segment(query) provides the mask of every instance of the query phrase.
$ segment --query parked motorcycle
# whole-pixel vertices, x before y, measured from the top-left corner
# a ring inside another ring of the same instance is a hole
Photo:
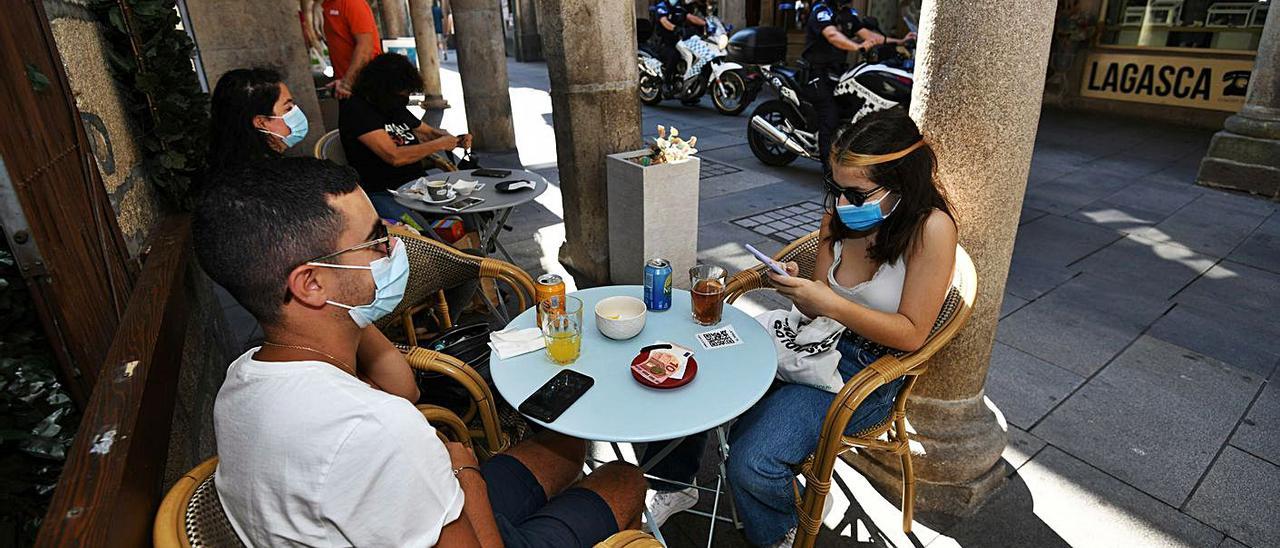
[[[754,155],[763,163],[775,166],[786,166],[801,156],[820,162],[818,134],[819,120],[813,105],[802,97],[801,91],[810,80],[806,70],[777,65],[761,66],[765,82],[778,93],[778,98],[761,103],[753,112],[749,121],[748,144]],[[834,94],[841,118],[855,124],[868,113],[900,106],[909,106],[913,81],[911,57],[915,42],[911,42],[903,47],[884,45],[872,49],[864,55],[864,61],[840,75]]]
[[[725,50],[728,43],[728,27],[715,16],[707,16],[707,36],[695,36],[677,43],[676,48],[681,58],[676,67],[681,74],[679,81],[670,86],[666,85],[663,62],[658,58],[657,45],[652,42],[641,44],[638,53],[638,64],[640,75],[639,90],[641,102],[654,107],[667,99],[678,99],[683,104],[690,106],[698,104],[707,91],[711,91],[713,103],[721,114],[736,115],[744,110],[752,101],[746,100],[748,88],[742,64],[727,60]]]

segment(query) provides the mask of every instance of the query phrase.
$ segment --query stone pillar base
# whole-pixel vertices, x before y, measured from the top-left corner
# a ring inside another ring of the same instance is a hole
[[[983,505],[1006,482],[1006,469],[1001,456],[1007,437],[999,419],[981,396],[971,400],[942,400],[915,396],[910,399],[907,409],[912,448],[916,490],[914,505],[916,512],[930,512],[958,517],[969,515]],[[863,474],[883,496],[900,504],[903,483],[900,456],[890,453],[874,451],[861,451],[845,455],[845,460]]]
[[[450,108],[450,104],[440,95],[426,95],[420,105],[422,108],[430,110],[441,110]]]
[[[1238,126],[1248,127],[1251,122],[1234,115],[1225,126],[1230,129],[1219,131],[1213,138],[1208,153],[1202,161],[1197,179],[1199,185],[1247,192],[1264,196],[1274,200],[1280,200],[1280,139],[1244,135],[1233,132],[1231,128]]]

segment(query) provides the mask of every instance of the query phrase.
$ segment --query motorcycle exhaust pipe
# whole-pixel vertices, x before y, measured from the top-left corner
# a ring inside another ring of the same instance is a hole
[[[806,151],[802,145],[791,138],[775,126],[758,115],[756,115],[751,118],[750,124],[751,128],[758,131],[772,141],[783,146],[788,150],[798,155],[806,157],[811,157],[810,153]]]

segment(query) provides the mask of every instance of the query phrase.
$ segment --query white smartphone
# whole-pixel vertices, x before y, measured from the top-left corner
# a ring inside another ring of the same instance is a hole
[[[785,269],[778,263],[749,244],[744,244],[744,247],[760,261],[769,267],[774,272],[782,276],[789,276]]]
[[[485,201],[483,198],[473,197],[466,197],[440,207],[443,209],[452,212],[460,212],[481,203]]]

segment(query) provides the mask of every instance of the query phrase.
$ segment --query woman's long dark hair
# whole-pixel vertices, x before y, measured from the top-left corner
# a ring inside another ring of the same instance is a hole
[[[264,68],[234,69],[226,73],[219,79],[211,98],[211,134],[207,168],[212,172],[252,161],[281,156],[272,146],[271,135],[259,131],[253,122],[256,116],[274,116],[274,106],[280,95],[281,75],[273,70]]]
[[[862,166],[865,175],[871,182],[884,187],[896,195],[899,203],[880,225],[868,252],[869,258],[879,264],[892,262],[905,255],[921,234],[926,220],[933,209],[941,210],[954,220],[956,216],[943,189],[935,181],[937,158],[928,142],[899,159]],[[883,155],[901,151],[920,141],[923,137],[915,123],[901,107],[867,114],[856,125],[846,125],[833,142],[830,162],[834,166],[858,165],[858,156]],[[832,211],[830,237],[833,241],[861,235],[845,226]]]
[[[372,59],[361,70],[352,89],[352,94],[365,100],[381,112],[388,115],[395,113],[406,106],[409,94],[423,91],[424,83],[418,70],[404,55],[393,53],[384,53]]]

